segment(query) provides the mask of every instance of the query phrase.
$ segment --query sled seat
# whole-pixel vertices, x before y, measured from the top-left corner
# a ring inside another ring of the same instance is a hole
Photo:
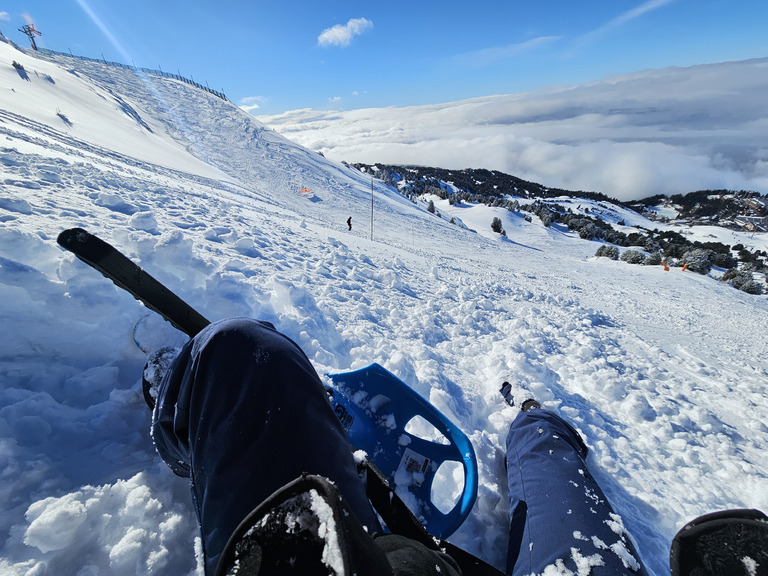
[[[478,480],[476,456],[468,437],[443,414],[400,379],[377,363],[358,370],[328,375],[330,382],[328,388],[334,410],[346,432],[353,450],[363,450],[384,475],[399,496],[430,533],[444,539],[458,529],[470,512],[477,496]],[[433,486],[439,469],[444,462],[454,462],[460,464],[463,470],[464,484],[457,500],[449,512],[444,512],[434,503]]]

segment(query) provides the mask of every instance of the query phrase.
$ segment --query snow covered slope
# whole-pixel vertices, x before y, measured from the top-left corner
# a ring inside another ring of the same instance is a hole
[[[54,244],[59,230],[81,226],[111,241],[212,320],[240,314],[271,321],[303,347],[320,373],[358,368],[379,361],[453,419],[472,439],[480,465],[480,493],[473,513],[451,540],[501,567],[505,561],[507,513],[502,446],[512,412],[497,395],[501,380],[511,379],[572,420],[592,448],[590,464],[654,574],[666,574],[669,539],[686,520],[726,506],[768,509],[768,402],[766,398],[768,299],[739,292],[708,277],[593,258],[597,245],[554,225],[551,229],[487,207],[437,205],[441,219],[374,181],[372,232],[370,178],[291,143],[228,102],[179,82],[63,57],[39,60],[0,40],[0,314],[4,333],[0,346],[0,574],[195,574],[195,523],[186,482],[174,477],[155,454],[148,435],[149,415],[141,397],[140,376],[146,349],[183,342],[185,337]],[[507,240],[489,230],[493,215],[503,218]],[[738,236],[733,239],[749,246],[762,239]],[[468,229],[449,222],[451,216],[468,224]]]

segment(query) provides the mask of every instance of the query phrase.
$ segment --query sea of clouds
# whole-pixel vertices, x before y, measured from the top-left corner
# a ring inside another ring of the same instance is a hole
[[[768,108],[764,105],[768,86],[768,58],[744,61],[647,71],[612,77],[589,84],[423,106],[335,111],[297,110],[258,118],[291,139],[336,160],[371,163],[415,164],[458,169],[470,167],[499,170],[552,187],[602,192],[624,201],[656,194],[673,194],[705,189],[742,189],[768,193]]]

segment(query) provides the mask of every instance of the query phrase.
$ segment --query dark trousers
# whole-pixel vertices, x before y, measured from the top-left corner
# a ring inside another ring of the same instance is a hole
[[[210,325],[184,346],[162,383],[153,417],[153,438],[159,454],[178,474],[190,477],[193,499],[201,529],[207,574],[213,574],[220,555],[231,534],[248,513],[277,489],[306,472],[321,475],[335,482],[349,507],[370,533],[382,531],[380,525],[368,501],[344,432],[332,410],[321,382],[306,356],[293,341],[276,331],[272,325],[248,319],[231,319]]]
[[[201,532],[207,574],[213,574],[220,555],[233,531],[249,512],[280,487],[306,472],[331,478],[358,520],[374,534],[382,529],[367,498],[341,426],[331,408],[318,375],[300,347],[269,324],[248,319],[230,319],[209,326],[183,347],[161,385],[153,418],[153,438],[159,453],[177,474],[189,477]],[[575,430],[555,414],[542,409],[519,414],[512,424],[507,440],[508,481],[512,513],[507,573],[516,575],[542,572],[546,566],[560,562],[578,574],[574,559],[603,565],[591,574],[638,574],[632,569],[640,560],[599,487],[590,475],[584,462],[587,450]]]
[[[588,470],[585,461],[587,449],[577,431],[555,413],[540,408],[519,414],[511,425],[506,444],[506,459],[511,512],[507,573],[516,576],[542,573],[547,566],[560,565],[578,574],[577,562],[592,567],[591,575],[646,574],[641,561],[619,517]]]

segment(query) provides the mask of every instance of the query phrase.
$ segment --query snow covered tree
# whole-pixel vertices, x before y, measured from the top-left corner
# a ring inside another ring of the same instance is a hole
[[[633,250],[629,249],[631,250],[627,250],[622,254],[620,259],[625,262],[632,264],[642,264],[646,259],[645,255],[641,252],[637,250]]]
[[[654,253],[655,252],[657,253],[662,249],[658,241],[651,237],[647,237],[643,246],[646,251],[650,253]]]
[[[501,219],[498,217],[494,217],[491,224],[491,228],[494,232],[505,235],[505,231],[504,231]]]
[[[601,245],[598,249],[595,255],[597,257],[605,257],[609,258],[613,260],[617,260],[619,256],[619,251],[616,246],[608,245]]]
[[[587,240],[598,239],[602,238],[602,230],[598,226],[591,222],[587,222],[581,227],[578,230],[580,238]]]
[[[662,261],[661,255],[659,251],[653,251],[646,257],[643,263],[645,265],[660,265]]]
[[[732,256],[729,252],[719,252],[715,254],[714,265],[721,268],[728,269],[735,268],[738,264],[737,259]]]
[[[542,223],[545,227],[550,227],[552,223],[557,220],[557,213],[550,209],[547,205],[543,204],[539,204],[534,210],[534,212],[540,219]]]
[[[435,206],[433,201],[431,200],[430,199],[427,209],[427,211],[434,214],[435,212]]]
[[[714,251],[702,248],[692,248],[685,253],[682,260],[684,264],[687,264],[689,270],[705,275],[709,273],[715,260],[715,253]]]
[[[747,293],[759,295],[763,293],[763,288],[761,284],[754,280],[753,273],[751,270],[738,270],[734,268],[725,273],[720,280],[728,283],[732,286]]]

